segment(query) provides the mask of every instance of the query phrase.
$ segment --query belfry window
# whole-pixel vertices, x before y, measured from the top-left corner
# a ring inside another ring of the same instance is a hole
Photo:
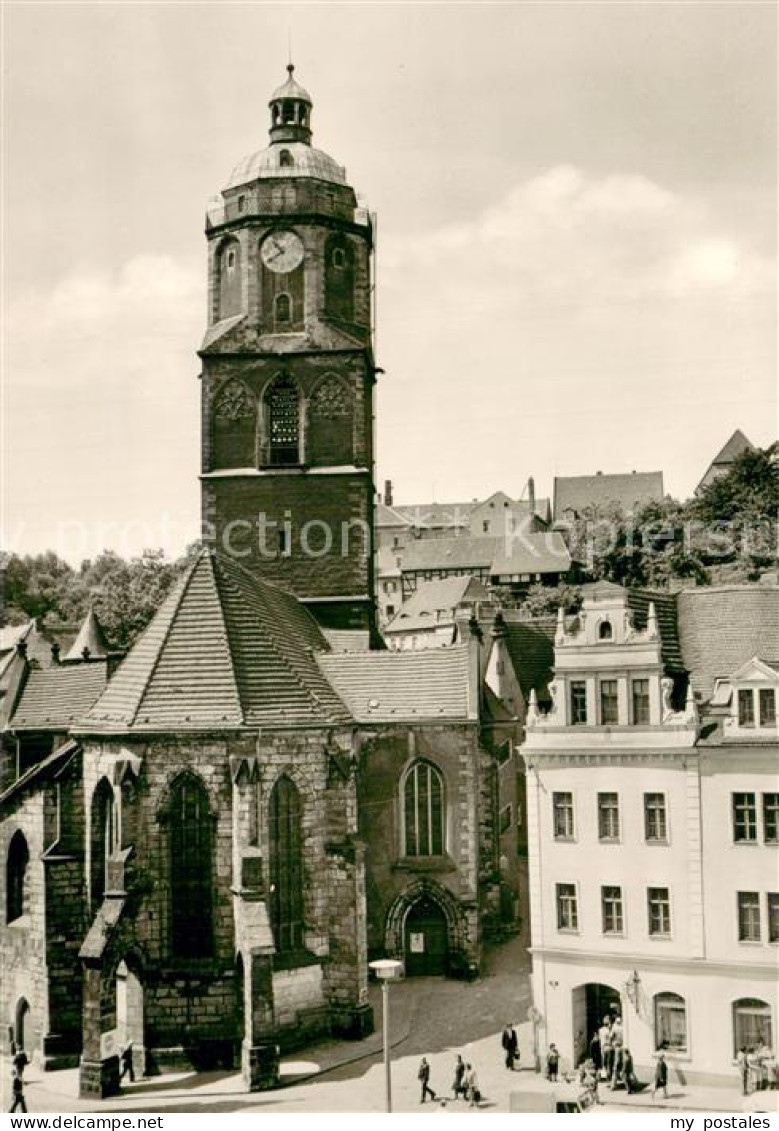
[[[10,923],[22,916],[25,910],[25,898],[28,874],[29,856],[29,851],[26,839],[20,829],[12,837],[9,847],[6,864],[6,921]]]
[[[281,149],[279,156],[279,165],[282,167],[290,167],[294,166],[294,160],[292,155],[288,149]]]
[[[275,320],[277,327],[288,324],[292,321],[292,305],[290,297],[287,293],[282,293],[276,296],[275,303]]]
[[[599,629],[599,640],[611,640],[613,636],[613,631],[611,623],[607,620],[601,622]]]
[[[438,769],[429,762],[420,761],[411,767],[405,778],[403,789],[404,811],[404,844],[406,856],[429,856],[442,855],[444,850],[444,788],[442,775]]]
[[[293,465],[300,462],[300,401],[298,388],[293,379],[287,375],[280,375],[272,384],[266,396],[268,458],[271,465]]]
[[[299,950],[303,945],[303,896],[301,807],[299,791],[289,777],[281,776],[272,790],[269,807],[271,906],[271,921],[277,950],[281,953]]]
[[[170,809],[170,866],[172,949],[177,956],[190,958],[207,956],[212,953],[212,919],[211,915],[212,853],[211,818],[207,793],[200,781],[191,775],[185,775],[175,784],[171,794]]]

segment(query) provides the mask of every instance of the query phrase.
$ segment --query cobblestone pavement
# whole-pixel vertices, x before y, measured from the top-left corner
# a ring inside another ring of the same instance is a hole
[[[491,954],[483,977],[471,984],[435,978],[409,980],[391,988],[393,1111],[426,1113],[467,1112],[466,1102],[448,1099],[446,1109],[432,1103],[420,1104],[417,1068],[423,1054],[431,1064],[431,1085],[437,1093],[450,1097],[454,1062],[458,1051],[475,1066],[484,1098],[478,1110],[493,1113],[509,1111],[511,1091],[550,1092],[552,1087],[533,1071],[532,1027],[527,1021],[530,990],[526,956],[515,939]],[[282,1066],[283,1087],[267,1093],[245,1094],[238,1073],[172,1074],[138,1081],[119,1096],[99,1104],[78,1099],[78,1072],[41,1073],[33,1067],[28,1070],[27,1100],[30,1111],[173,1112],[384,1112],[385,1086],[381,1049],[381,991],[373,987],[377,1032],[363,1043],[326,1041],[285,1059]],[[647,1094],[629,1097],[622,1092],[604,1093],[605,1104],[599,1111],[637,1110],[742,1111],[744,1105],[734,1081],[734,1088],[672,1088],[669,1100],[653,1103]],[[499,1034],[508,1020],[517,1026],[520,1038],[520,1071],[508,1072],[503,1063]],[[7,1111],[10,1065],[2,1065],[4,1107]],[[777,1110],[775,1091],[758,1105],[764,1110]]]

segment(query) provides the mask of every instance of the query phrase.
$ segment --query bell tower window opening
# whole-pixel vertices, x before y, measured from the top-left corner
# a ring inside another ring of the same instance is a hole
[[[287,375],[282,375],[273,382],[268,392],[266,400],[268,427],[268,447],[269,463],[276,466],[291,465],[300,463],[300,400],[298,388],[293,379]]]
[[[292,301],[290,295],[284,291],[275,297],[275,321],[277,326],[286,325],[292,322]]]
[[[345,266],[345,254],[342,248],[336,248],[333,252],[333,266],[337,269],[342,270]]]
[[[295,120],[295,104],[293,101],[285,100],[282,105],[282,112],[283,122],[286,124],[294,124]]]
[[[294,160],[292,155],[288,149],[281,149],[279,156],[279,165],[282,167],[294,167]]]

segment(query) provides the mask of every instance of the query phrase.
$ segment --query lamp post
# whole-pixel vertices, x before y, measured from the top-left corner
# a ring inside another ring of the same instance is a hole
[[[402,962],[390,959],[383,959],[370,962],[369,966],[381,982],[382,986],[382,1018],[383,1054],[385,1073],[386,1105],[386,1113],[392,1113],[391,1086],[389,1009],[389,985],[391,981],[397,981],[403,977],[404,967]]]

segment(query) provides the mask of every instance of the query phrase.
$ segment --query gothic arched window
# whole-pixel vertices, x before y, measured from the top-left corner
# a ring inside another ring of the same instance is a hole
[[[217,254],[218,304],[216,315],[217,321],[241,312],[242,304],[240,245],[236,239],[231,239],[222,244]]]
[[[403,807],[404,855],[409,856],[429,856],[442,855],[444,851],[445,807],[444,784],[441,772],[428,761],[418,761],[408,770],[403,783]]]
[[[599,640],[611,640],[613,636],[613,631],[611,623],[606,619],[599,624]]]
[[[300,397],[297,385],[289,375],[283,373],[272,382],[265,396],[266,438],[268,462],[272,465],[293,465],[300,462]]]
[[[325,294],[326,312],[330,315],[348,322],[353,322],[355,318],[355,280],[354,255],[352,244],[344,237],[339,234],[332,234],[327,241],[325,251]]]
[[[95,911],[102,901],[108,884],[108,860],[118,844],[118,816],[114,791],[110,783],[106,778],[102,778],[92,795],[91,818],[91,854],[90,883],[92,906]]]
[[[29,851],[26,838],[21,830],[17,830],[10,842],[6,862],[6,921],[9,923],[21,917],[25,910],[29,857]]]
[[[271,793],[269,808],[270,844],[271,920],[277,950],[281,953],[300,949],[303,944],[303,891],[301,806],[299,793],[294,783],[286,775],[279,778]]]
[[[194,776],[188,774],[178,779],[171,790],[169,812],[170,828],[171,939],[173,952],[180,957],[203,957],[212,953],[213,945],[212,912],[212,824],[208,796],[204,785]]]

